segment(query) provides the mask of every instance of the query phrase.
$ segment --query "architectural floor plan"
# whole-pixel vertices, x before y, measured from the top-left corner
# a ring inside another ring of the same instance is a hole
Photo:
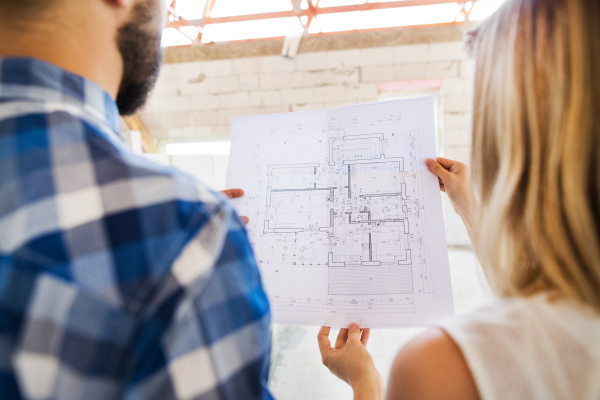
[[[239,212],[250,217],[248,230],[271,302],[275,322],[286,323],[344,326],[354,321],[366,326],[402,326],[426,324],[453,311],[439,190],[436,178],[425,169],[425,158],[435,157],[435,137],[432,98],[385,102],[331,110],[234,119],[228,186],[244,188],[246,195],[235,204]]]

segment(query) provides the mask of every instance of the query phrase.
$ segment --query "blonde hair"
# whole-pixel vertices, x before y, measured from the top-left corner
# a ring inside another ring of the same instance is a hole
[[[508,0],[497,12],[472,33],[471,46],[476,65],[474,103],[472,169],[476,201],[479,205],[477,246],[483,256],[482,263],[492,277],[492,284],[505,295],[528,296],[544,291],[572,299],[600,310],[600,0]]]

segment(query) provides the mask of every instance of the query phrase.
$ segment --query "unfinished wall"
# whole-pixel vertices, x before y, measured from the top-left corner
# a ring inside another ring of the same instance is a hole
[[[188,138],[192,139],[230,137],[230,120],[235,117],[329,108],[380,100],[382,96],[377,85],[384,82],[441,78],[441,87],[437,90],[440,100],[440,130],[443,146],[438,152],[445,157],[468,162],[470,151],[470,79],[472,74],[471,63],[465,55],[463,43],[459,41],[300,53],[294,60],[273,55],[164,64],[156,87],[142,117],[152,134],[159,139]],[[173,163],[198,175],[217,186],[222,185],[226,168],[226,157],[210,161],[192,156],[173,157]],[[465,245],[468,241],[462,224],[445,199],[448,243]]]

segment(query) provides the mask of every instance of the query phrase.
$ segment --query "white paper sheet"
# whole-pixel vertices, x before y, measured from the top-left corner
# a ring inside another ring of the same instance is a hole
[[[248,229],[271,306],[275,323],[318,325],[346,327],[354,321],[365,327],[395,327],[425,325],[454,313],[438,178],[426,169],[425,160],[436,156],[433,98],[426,97],[368,104],[328,110],[239,118],[233,119],[232,144],[227,181],[227,187],[244,189],[246,194],[233,202],[240,214],[250,217]]]

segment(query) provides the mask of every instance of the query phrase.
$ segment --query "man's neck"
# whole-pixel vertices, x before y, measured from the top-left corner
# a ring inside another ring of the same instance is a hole
[[[65,28],[53,25],[51,30],[42,23],[38,25],[32,24],[31,28],[36,30],[21,31],[7,26],[0,21],[0,57],[24,57],[35,58],[50,63],[94,82],[104,89],[115,100],[122,75],[122,60],[118,51],[115,40],[106,40],[99,31],[97,35],[84,23],[77,23]]]

